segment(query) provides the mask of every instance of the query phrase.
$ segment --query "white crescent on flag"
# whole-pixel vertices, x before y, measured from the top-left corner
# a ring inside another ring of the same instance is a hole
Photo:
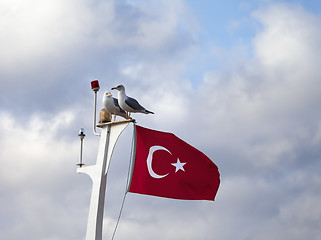
[[[165,147],[159,146],[155,145],[157,146],[154,146],[150,147],[149,152],[147,159],[147,165],[148,171],[151,177],[159,179],[159,178],[163,178],[167,176],[170,173],[168,173],[164,175],[160,175],[156,174],[152,168],[153,153],[156,151],[163,150],[169,152],[171,155],[171,152],[167,149]]]

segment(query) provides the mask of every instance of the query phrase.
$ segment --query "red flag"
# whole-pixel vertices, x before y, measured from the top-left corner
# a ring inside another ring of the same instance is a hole
[[[151,195],[170,198],[190,200],[214,200],[220,183],[220,177],[217,166],[205,155],[201,152],[177,137],[174,134],[152,130],[138,126],[136,126],[136,152],[134,168],[129,192]]]

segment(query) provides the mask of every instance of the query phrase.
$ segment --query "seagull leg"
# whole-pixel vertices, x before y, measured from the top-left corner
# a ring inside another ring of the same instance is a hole
[[[116,121],[116,114],[114,114],[114,121]]]

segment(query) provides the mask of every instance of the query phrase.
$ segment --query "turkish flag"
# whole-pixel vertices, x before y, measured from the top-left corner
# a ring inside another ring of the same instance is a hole
[[[134,167],[130,185],[129,192],[144,194],[162,197],[189,200],[214,200],[220,183],[220,175],[217,166],[205,155],[201,152],[177,137],[171,133],[157,131],[141,127],[136,125],[136,150]]]

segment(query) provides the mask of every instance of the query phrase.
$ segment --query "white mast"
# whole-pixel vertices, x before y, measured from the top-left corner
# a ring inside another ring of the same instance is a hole
[[[100,124],[98,126],[102,128],[98,153],[96,165],[89,166],[85,167],[79,167],[77,170],[78,173],[85,173],[91,177],[93,183],[90,204],[86,236],[86,240],[102,240],[103,217],[104,211],[104,204],[106,188],[106,183],[108,170],[113,150],[116,143],[119,137],[122,132],[131,122],[136,122],[132,118],[127,120],[119,121]]]
[[[98,124],[97,127],[103,128],[100,134],[96,132],[96,116],[97,94],[100,88],[98,80],[96,80],[91,82],[91,86],[94,93],[94,118],[93,131],[95,135],[100,136],[100,140],[96,164],[94,165],[83,167],[82,158],[82,149],[83,139],[85,135],[83,128],[78,135],[81,141],[81,151],[80,162],[78,165],[77,172],[89,175],[93,183],[90,203],[88,220],[86,236],[86,240],[102,240],[103,217],[104,213],[104,206],[106,187],[106,183],[109,166],[114,147],[122,131],[131,123],[135,123],[135,119],[129,119],[115,122],[111,122],[111,115],[104,120],[100,119],[103,123]],[[105,113],[100,115],[105,118]]]

